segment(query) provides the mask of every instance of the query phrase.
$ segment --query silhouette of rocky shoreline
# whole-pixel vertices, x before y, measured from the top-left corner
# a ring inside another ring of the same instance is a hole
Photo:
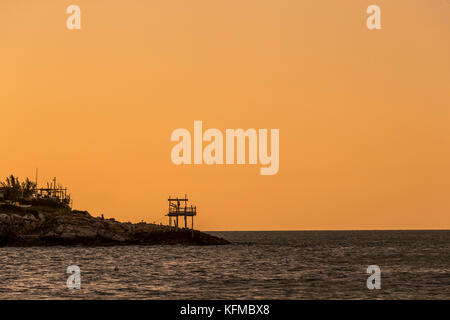
[[[195,230],[145,223],[118,222],[113,219],[105,219],[91,216],[87,211],[72,210],[66,206],[35,206],[31,205],[27,207],[8,204],[0,204],[0,246],[44,246],[67,245],[95,246],[132,245],[151,245],[174,244],[199,245],[219,245],[230,244],[227,240],[220,238]]]

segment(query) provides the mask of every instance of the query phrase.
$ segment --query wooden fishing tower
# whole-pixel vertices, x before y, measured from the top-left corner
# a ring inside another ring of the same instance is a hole
[[[174,227],[179,228],[179,216],[184,217],[185,227],[187,229],[187,217],[190,216],[191,218],[191,228],[193,231],[194,225],[194,216],[196,216],[197,212],[196,206],[189,205],[187,204],[188,200],[187,195],[183,198],[171,198],[169,195],[169,211],[167,215],[169,218],[169,226],[172,226],[172,218],[174,218]]]

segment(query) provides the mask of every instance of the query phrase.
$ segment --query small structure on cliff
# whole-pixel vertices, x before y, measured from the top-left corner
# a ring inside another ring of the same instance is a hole
[[[47,188],[36,188],[34,195],[36,199],[50,199],[56,202],[63,203],[67,205],[72,206],[72,202],[71,195],[67,192],[67,188],[60,185],[56,183],[56,176],[51,183],[47,183]]]
[[[47,187],[37,188],[38,182],[36,170],[36,180],[32,181],[28,178],[24,181],[20,181],[19,178],[12,174],[5,179],[5,181],[0,181],[0,200],[13,205],[38,205],[38,203],[45,205],[51,204],[58,206],[61,204],[64,206],[72,206],[72,199],[66,188],[57,183],[55,178],[49,183],[47,183]]]
[[[184,198],[171,198],[169,195],[169,211],[167,215],[169,218],[169,226],[172,226],[172,218],[174,218],[174,226],[178,228],[179,226],[179,216],[184,217],[185,224],[185,228],[187,228],[187,217],[190,216],[191,218],[191,228],[193,231],[194,225],[194,216],[196,216],[197,212],[196,206],[188,206],[187,202],[189,201],[186,194]]]

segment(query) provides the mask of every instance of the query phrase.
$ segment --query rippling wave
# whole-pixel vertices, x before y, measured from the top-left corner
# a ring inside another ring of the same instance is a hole
[[[0,299],[368,299],[450,299],[450,231],[316,231],[262,232],[210,232],[233,242],[229,246],[139,246],[87,248],[83,247],[56,247],[0,248]],[[381,269],[381,290],[368,290],[366,286],[367,275],[366,270],[369,265],[378,265]],[[66,286],[67,277],[66,270],[69,265],[78,265],[81,269],[81,290],[69,290]]]

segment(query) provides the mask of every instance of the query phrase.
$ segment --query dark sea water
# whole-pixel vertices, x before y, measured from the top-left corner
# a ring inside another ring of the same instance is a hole
[[[65,247],[0,248],[0,299],[237,299],[450,299],[450,231],[294,231],[290,232],[209,232],[230,240],[233,244],[224,246],[155,246],[101,247],[97,248]],[[68,290],[66,284],[67,277],[66,270],[69,265],[78,265],[81,269],[81,290]],[[366,270],[369,265],[378,265],[381,270],[381,290],[369,290],[366,285],[367,276]]]

